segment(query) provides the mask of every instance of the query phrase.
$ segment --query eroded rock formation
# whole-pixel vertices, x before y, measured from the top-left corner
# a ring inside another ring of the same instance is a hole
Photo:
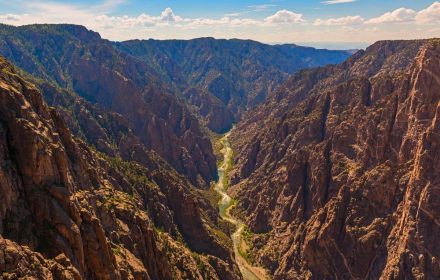
[[[236,166],[233,181],[235,194],[240,202],[238,206],[253,231],[258,260],[269,268],[277,279],[434,279],[440,278],[439,203],[440,172],[436,169],[440,161],[440,39],[412,41],[385,41],[374,44],[365,51],[360,51],[347,61],[339,65],[302,71],[293,77],[235,128],[231,136],[236,153]]]
[[[216,164],[209,138],[204,135],[198,120],[187,108],[183,102],[174,96],[159,74],[151,67],[138,59],[117,51],[109,41],[101,39],[100,35],[81,26],[69,25],[34,25],[19,27],[1,25],[0,53],[16,65],[45,83],[49,83],[60,89],[71,92],[103,110],[119,114],[125,119],[127,125],[147,149],[155,151],[179,172],[185,175],[195,186],[207,186],[211,180],[216,179]],[[53,101],[64,98],[63,96],[54,96]]]
[[[46,105],[37,87],[19,75],[15,69],[0,57],[0,274],[3,279],[14,279],[33,276],[37,279],[239,279],[238,270],[232,259],[231,246],[217,227],[216,210],[199,195],[194,187],[154,152],[146,152],[144,160],[149,162],[148,167],[90,149],[85,143],[72,135],[60,113]],[[104,140],[107,135],[98,129],[95,133],[100,134]],[[100,127],[87,120],[91,129]],[[85,112],[82,119],[89,119]]]
[[[115,47],[122,51],[140,59],[161,73],[162,80],[185,92],[189,88],[197,88],[186,95],[188,102],[196,108],[206,126],[217,133],[223,133],[232,128],[233,123],[238,122],[246,111],[260,103],[292,74],[302,69],[342,62],[352,54],[346,51],[337,51],[298,46],[293,44],[279,45],[267,45],[255,41],[234,39],[228,40],[209,38],[200,38],[191,40],[137,40],[115,43]]]

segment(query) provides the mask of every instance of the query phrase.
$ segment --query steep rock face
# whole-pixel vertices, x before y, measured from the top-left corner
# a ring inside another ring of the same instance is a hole
[[[439,202],[440,173],[435,168],[439,163],[440,121],[440,40],[390,41],[379,42],[339,65],[303,71],[292,78],[233,130],[231,137],[237,154],[233,180],[233,191],[240,201],[238,207],[255,233],[254,237],[258,259],[272,271],[277,279],[435,279],[440,277],[439,232]]]
[[[183,190],[180,186],[172,188],[163,188],[161,186],[176,185],[176,180],[179,176],[156,154],[148,150],[130,128],[128,123],[122,115],[103,110],[67,92],[58,92],[49,84],[44,83],[39,85],[45,95],[47,101],[56,106],[67,123],[71,131],[95,147],[99,151],[110,157],[120,158],[126,161],[135,161],[150,170],[156,170],[149,175],[156,180],[167,183],[160,184],[162,192],[166,195],[169,207],[175,215],[175,222],[181,227],[182,233],[187,236],[186,241],[196,247],[208,240],[203,238],[203,230],[200,230],[200,224],[206,224],[205,220],[193,218],[205,215],[210,216],[210,221],[216,225],[219,217],[215,208],[209,205],[205,198],[190,183],[180,179],[178,185],[184,186]],[[161,227],[171,229],[168,218],[156,215],[154,221]],[[220,253],[225,249],[214,246],[215,250]],[[209,243],[200,246],[210,247],[214,244]],[[188,202],[186,195],[190,195],[192,199]],[[157,208],[156,204],[150,208]],[[195,205],[192,200],[197,200]],[[165,200],[160,197],[160,201]]]
[[[197,87],[198,91],[192,91],[188,100],[190,104],[195,105],[199,112],[205,119],[207,126],[215,132],[222,133],[230,129],[233,123],[239,120],[244,112],[263,101],[267,95],[287,79],[289,75],[301,69],[341,62],[351,55],[347,52],[323,50],[293,45],[267,45],[249,40],[217,40],[213,38],[201,38],[192,40],[166,40],[162,41],[154,40],[137,40],[115,43],[115,47],[120,50],[144,61],[159,72],[163,80],[181,90]],[[206,105],[214,104],[211,110],[207,111]],[[212,103],[213,99],[221,102]]]
[[[235,122],[234,114],[229,110],[225,106],[225,105],[221,100],[205,91],[200,90],[196,88],[190,88],[184,92],[184,96],[188,101],[195,109],[201,117],[206,127],[207,127],[213,131],[221,133],[230,130],[231,124]]]
[[[178,100],[160,80],[160,75],[145,63],[140,60],[117,51],[110,42],[101,39],[99,35],[80,26],[68,25],[36,25],[16,27],[2,25],[0,29],[0,53],[30,74],[74,92],[88,101],[102,107],[106,110],[121,114],[128,121],[128,125],[146,148],[154,150],[165,159],[177,170],[188,177],[194,185],[206,185],[216,177],[215,159],[209,139],[204,135],[197,119],[191,114],[182,101]]]
[[[239,279],[238,270],[232,260],[230,244],[224,244],[214,232],[219,231],[199,204],[201,199],[192,193],[189,182],[153,153],[147,154],[150,168],[92,151],[84,143],[72,137],[60,114],[46,105],[36,87],[20,77],[12,66],[0,58],[0,274],[3,279],[16,279],[22,277],[34,277],[38,279],[167,279],[180,278],[203,279]]]

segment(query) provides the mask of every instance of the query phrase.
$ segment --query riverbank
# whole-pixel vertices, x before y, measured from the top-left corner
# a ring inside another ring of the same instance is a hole
[[[221,197],[219,204],[219,211],[221,218],[233,224],[236,229],[231,237],[233,244],[235,259],[243,276],[244,280],[264,280],[268,279],[264,268],[252,266],[240,253],[243,239],[242,235],[246,225],[240,220],[231,214],[231,210],[235,205],[234,201],[227,193],[227,189],[229,184],[228,171],[232,166],[233,151],[232,150],[229,143],[229,132],[220,139],[220,143],[222,147],[220,152],[223,156],[223,160],[219,163],[218,171],[219,179],[214,189]]]

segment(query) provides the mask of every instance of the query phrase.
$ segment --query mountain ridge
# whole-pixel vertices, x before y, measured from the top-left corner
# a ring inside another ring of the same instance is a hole
[[[144,160],[149,162],[148,167],[97,152],[82,141],[72,135],[60,113],[45,103],[38,88],[28,80],[22,78],[12,66],[0,57],[0,152],[1,169],[0,174],[0,190],[2,203],[0,209],[0,270],[3,279],[14,279],[22,277],[35,277],[40,279],[159,279],[189,278],[200,279],[207,277],[215,279],[241,279],[231,253],[231,245],[224,239],[225,234],[218,224],[218,215],[214,207],[190,183],[153,152],[144,154]]]
[[[151,65],[165,73],[169,80],[177,79],[177,84],[183,84],[200,89],[223,104],[223,109],[229,115],[227,119],[233,118],[233,122],[225,120],[222,128],[210,122],[214,113],[201,113],[202,117],[207,117],[207,126],[217,132],[224,132],[232,127],[232,123],[238,121],[245,112],[264,100],[267,94],[272,91],[279,85],[291,74],[301,69],[320,65],[340,62],[346,59],[350,54],[344,51],[333,51],[297,46],[293,44],[279,45],[269,45],[251,40],[202,38],[187,40],[133,40],[115,43],[117,48],[129,54],[144,60]],[[162,65],[168,65],[164,70]],[[151,57],[150,53],[156,54]],[[168,66],[169,62],[173,66]]]
[[[1,25],[0,32],[0,53],[23,70],[38,78],[79,96],[88,102],[121,115],[128,124],[127,125],[145,148],[154,150],[178,171],[188,177],[193,185],[206,187],[210,181],[216,179],[215,158],[208,138],[204,135],[203,128],[204,124],[218,132],[229,129],[236,120],[237,114],[226,104],[230,98],[241,99],[240,94],[226,91],[233,86],[223,75],[213,68],[223,64],[221,59],[217,57],[213,65],[198,59],[196,69],[190,59],[184,72],[178,64],[188,56],[197,58],[192,49],[204,51],[204,56],[210,56],[210,48],[218,49],[218,42],[212,39],[207,40],[214,45],[206,50],[197,43],[192,47],[187,56],[182,56],[173,62],[169,59],[171,50],[180,49],[177,45],[168,50],[160,46],[148,47],[156,50],[151,54],[147,54],[148,64],[141,54],[144,46],[140,46],[140,53],[136,56],[120,50],[116,47],[121,44],[102,39],[99,34],[77,25],[32,25],[20,27]],[[190,84],[185,73],[191,73],[195,70],[202,84]],[[279,73],[278,78],[264,77],[265,81],[283,80],[287,73]],[[97,147],[103,151],[109,150],[100,143]],[[125,153],[125,160],[132,160],[131,156]],[[265,70],[258,65],[259,73]],[[216,91],[217,96],[208,91]],[[249,62],[251,68],[256,64]],[[275,87],[277,83],[273,82],[271,87]],[[160,59],[148,59],[156,56]],[[190,45],[195,41],[188,41]],[[51,95],[53,91],[46,94]]]
[[[205,186],[216,177],[215,158],[208,138],[204,136],[198,121],[183,103],[176,98],[166,89],[153,69],[134,58],[119,54],[108,41],[102,40],[98,34],[80,26],[66,25],[33,25],[19,29],[11,27],[0,30],[0,36],[4,39],[0,44],[0,53],[27,72],[46,82],[54,84],[79,96],[89,102],[103,107],[124,117],[129,127],[147,149],[153,149],[181,173],[186,175],[194,185]],[[168,114],[169,110],[175,111],[175,114]]]
[[[5,54],[17,67],[0,57],[0,277],[8,279],[30,276],[46,279],[242,279],[234,252],[235,247],[250,266],[265,268],[276,279],[435,279],[440,277],[439,213],[440,177],[436,168],[440,163],[440,39],[380,41],[344,59],[350,54],[288,45],[270,46],[250,40],[220,40],[209,38],[190,40],[146,40],[111,42],[79,25],[32,25],[20,28],[0,26],[0,54]],[[233,125],[229,138],[234,152],[226,157],[228,170],[222,186],[224,197],[233,197],[230,216],[245,222],[234,248],[229,236],[238,230],[223,220],[217,204],[220,197],[213,192],[212,184],[217,178],[218,143],[208,137],[220,138],[206,128],[222,133]],[[229,158],[234,157],[233,167],[229,172]]]
[[[436,209],[437,188],[439,183],[438,173],[428,166],[435,166],[439,158],[436,148],[438,144],[438,114],[440,81],[438,77],[440,46],[440,39],[405,41],[381,41],[358,53],[342,64],[301,71],[292,77],[234,129],[231,135],[232,146],[237,153],[232,191],[239,202],[237,207],[254,233],[255,252],[257,259],[272,271],[277,279],[340,279],[369,278],[404,279],[408,277],[434,279],[440,275],[436,246],[431,234],[438,230],[433,219],[440,214]]]

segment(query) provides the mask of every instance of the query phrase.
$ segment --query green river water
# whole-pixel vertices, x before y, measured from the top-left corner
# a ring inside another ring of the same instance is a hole
[[[221,218],[235,225],[236,229],[234,233],[231,236],[233,243],[235,257],[236,261],[245,280],[259,280],[268,279],[264,269],[260,267],[254,267],[240,254],[239,250],[242,243],[242,235],[245,225],[242,221],[232,215],[230,210],[234,206],[233,199],[226,193],[228,181],[226,177],[227,176],[227,170],[232,161],[233,152],[228,139],[229,133],[221,139],[222,148],[221,152],[224,158],[221,164],[218,168],[219,179],[215,187],[215,191],[221,195],[221,199],[219,203],[219,211]]]

